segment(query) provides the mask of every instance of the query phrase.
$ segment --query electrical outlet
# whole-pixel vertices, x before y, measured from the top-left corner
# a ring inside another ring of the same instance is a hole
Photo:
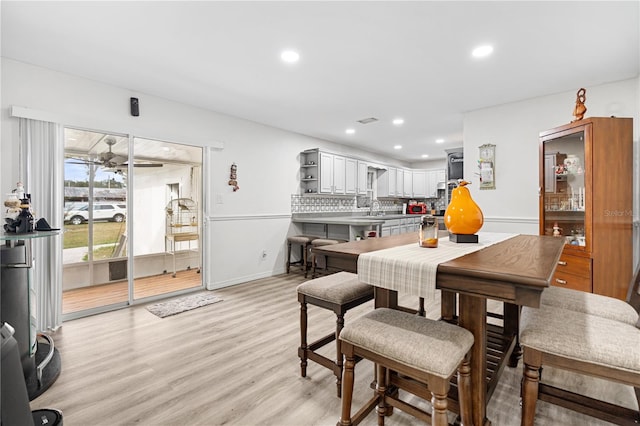
[[[266,249],[262,251],[262,257],[264,260],[267,256],[267,252]]]

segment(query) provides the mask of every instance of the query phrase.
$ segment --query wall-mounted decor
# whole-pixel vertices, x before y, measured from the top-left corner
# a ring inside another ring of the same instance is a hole
[[[491,144],[485,144],[479,147],[479,158],[478,162],[480,181],[480,190],[489,189],[495,189],[495,145]]]
[[[228,185],[233,186],[233,191],[235,192],[239,190],[240,189],[237,180],[237,165],[233,162],[230,168],[230,180],[228,181]]]

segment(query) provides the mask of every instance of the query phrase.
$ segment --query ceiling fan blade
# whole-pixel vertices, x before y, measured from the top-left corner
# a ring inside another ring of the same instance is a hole
[[[100,166],[103,164],[102,162],[85,159],[71,158],[71,159],[76,161],[65,161],[67,165],[68,164],[88,165],[96,165]]]
[[[163,167],[163,164],[161,163],[138,163],[134,162],[133,166],[135,167],[146,168],[150,168]],[[128,163],[122,163],[120,166],[124,167],[128,167]]]

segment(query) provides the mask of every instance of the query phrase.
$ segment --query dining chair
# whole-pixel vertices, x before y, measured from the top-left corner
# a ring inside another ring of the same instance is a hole
[[[524,307],[521,314],[520,333],[520,343],[523,349],[522,414],[521,425],[533,426],[537,399],[543,400],[607,421],[618,424],[640,424],[640,318],[638,314],[640,307],[640,296],[637,291],[640,284],[640,267],[638,267],[630,284],[626,302],[600,295],[572,293],[574,291],[546,289],[542,293],[552,290],[544,299],[539,308]],[[635,394],[639,409],[635,410],[545,384],[540,382],[541,371],[544,366],[600,378],[634,387]],[[560,296],[567,297],[558,301]]]
[[[474,342],[473,334],[461,327],[442,321],[437,321],[394,309],[378,308],[351,322],[343,328],[340,338],[345,361],[343,377],[342,408],[339,426],[358,425],[377,405],[378,424],[383,426],[390,408],[394,407],[427,423],[437,426],[448,425],[448,395],[452,376],[457,373],[458,402],[462,425],[472,425],[470,350]],[[351,408],[353,398],[356,360],[361,358],[369,360],[376,364],[376,393],[352,417]],[[391,371],[420,383],[416,386],[423,396],[425,391],[430,393],[431,413],[400,398],[400,393],[390,389],[387,381]]]

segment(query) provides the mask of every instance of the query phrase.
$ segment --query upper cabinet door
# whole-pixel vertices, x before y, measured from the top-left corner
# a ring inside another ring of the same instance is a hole
[[[358,183],[358,160],[351,158],[345,158],[345,194],[355,195],[357,193]]]
[[[543,212],[543,219],[541,223],[542,234],[566,237],[566,242],[577,249],[589,251],[590,242],[586,234],[585,211],[591,195],[587,187],[591,174],[585,159],[585,132],[583,128],[578,128],[572,132],[560,134],[553,138],[545,139],[542,143],[543,155],[541,159],[543,169],[542,182],[544,189],[541,193],[541,208]]]
[[[329,194],[333,193],[333,184],[334,168],[333,155],[331,154],[320,152],[320,183],[319,192],[322,193]]]
[[[414,170],[412,173],[412,180],[413,196],[423,198],[427,197],[427,172],[422,170]]]
[[[397,169],[396,170],[396,188],[395,195],[401,197],[404,195],[404,170],[399,168]]]
[[[414,196],[413,191],[413,174],[411,170],[404,170],[403,173],[403,187],[402,194],[406,197],[412,197]]]
[[[333,193],[336,194],[346,194],[346,158],[342,156],[334,155],[334,180],[333,184],[334,188]]]
[[[358,168],[357,177],[357,188],[356,193],[359,195],[367,195],[367,190],[371,190],[368,173],[368,163],[361,161],[357,161],[357,170]]]

